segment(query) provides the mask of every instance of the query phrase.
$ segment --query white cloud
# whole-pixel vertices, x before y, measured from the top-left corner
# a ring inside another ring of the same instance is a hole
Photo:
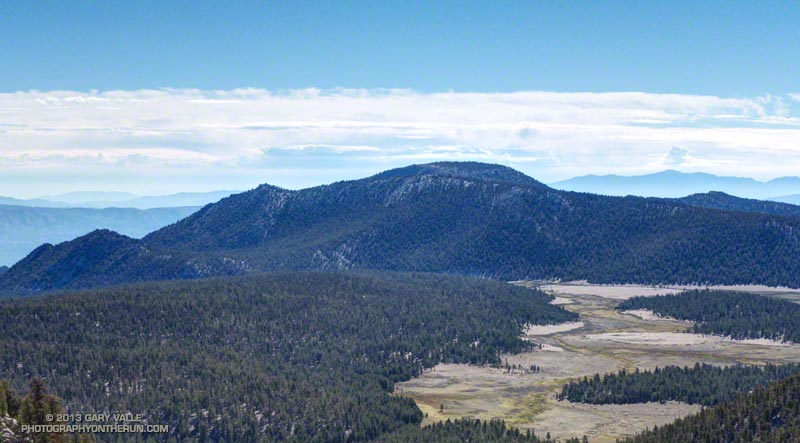
[[[800,118],[787,103],[800,101],[800,95],[729,98],[677,94],[516,92],[512,93],[419,93],[411,90],[307,89],[278,93],[257,89],[217,91],[165,89],[157,90],[89,92],[57,91],[32,91],[0,94],[0,173],[12,171],[24,181],[25,171],[77,169],[88,175],[117,169],[132,176],[181,176],[201,184],[211,169],[223,180],[229,175],[253,184],[277,179],[278,184],[301,186],[344,176],[357,176],[400,164],[441,159],[463,159],[508,163],[547,181],[585,173],[625,173],[650,172],[669,166],[702,167],[710,172],[776,176],[800,171]],[[302,170],[305,162],[308,170],[329,170],[326,175],[308,179],[294,175],[289,184],[284,173],[291,163],[293,171]]]
[[[665,158],[665,163],[670,165],[677,166],[681,165],[685,163],[689,160],[689,150],[683,147],[674,146],[670,149]]]

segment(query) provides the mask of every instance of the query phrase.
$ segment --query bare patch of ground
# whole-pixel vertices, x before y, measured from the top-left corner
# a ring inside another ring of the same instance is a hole
[[[550,304],[555,305],[561,305],[572,304],[573,302],[570,298],[560,297],[556,296],[550,303]]]
[[[693,346],[696,350],[701,345],[710,345],[716,347],[727,345],[741,346],[745,345],[783,347],[792,347],[791,343],[782,342],[766,339],[756,339],[738,340],[714,335],[668,332],[610,332],[612,333],[591,334],[582,336],[581,339],[592,341],[606,341],[618,344],[635,345],[680,346]]]
[[[800,289],[784,287],[774,287],[762,285],[666,285],[652,286],[629,284],[619,284],[615,285],[595,284],[584,281],[573,281],[561,283],[542,281],[518,281],[510,283],[530,287],[537,287],[556,296],[561,294],[580,295],[586,295],[623,300],[636,296],[649,296],[673,294],[696,289],[724,290],[755,293],[772,297],[781,298],[800,303]]]
[[[620,300],[624,300],[636,296],[653,296],[679,293],[685,291],[685,288],[667,287],[650,287],[634,285],[603,285],[581,284],[546,284],[539,287],[542,290],[559,296],[564,294],[575,295],[592,295],[605,298],[610,298]]]
[[[604,341],[616,344],[635,345],[668,346],[678,345],[679,346],[685,346],[689,345],[694,346],[711,343],[716,344],[722,342],[723,338],[712,336],[686,333],[666,332],[610,332],[608,333],[593,334],[581,336],[580,339],[591,341]]]
[[[632,315],[643,320],[652,321],[678,321],[677,319],[670,317],[657,314],[651,310],[645,309],[637,309],[635,310],[629,310],[621,311],[622,314]]]
[[[617,372],[621,369],[651,369],[668,365],[692,366],[697,362],[720,365],[800,362],[800,345],[762,341],[741,341],[720,337],[685,333],[692,323],[661,317],[656,319],[619,312],[615,308],[620,299],[635,295],[664,293],[665,288],[625,287],[615,286],[602,289],[595,285],[573,285],[550,291],[569,301],[563,307],[580,314],[582,326],[540,335],[526,335],[527,339],[541,346],[530,352],[502,356],[503,368],[463,365],[440,365],[412,380],[397,385],[397,391],[414,399],[426,415],[425,424],[451,418],[469,417],[485,419],[502,418],[512,425],[525,429],[532,428],[542,437],[547,432],[560,439],[586,435],[594,442],[614,442],[616,438],[628,436],[698,411],[700,407],[674,402],[665,404],[609,405],[575,404],[555,399],[564,383],[597,373]],[[528,371],[532,364],[541,367],[541,372]],[[505,363],[515,369],[505,370]],[[676,293],[684,289],[672,288]]]
[[[584,327],[584,322],[566,322],[564,323],[549,325],[527,325],[524,332],[525,336],[539,336],[550,335],[556,333],[570,331]]]
[[[633,404],[623,405],[592,405],[562,401],[553,403],[553,407],[535,417],[532,423],[521,428],[533,428],[538,435],[543,436],[547,427],[561,430],[557,437],[563,439],[575,437],[580,438],[584,435],[588,436],[591,442],[614,442],[618,436],[629,435],[632,429],[651,428],[655,425],[662,426],[675,420],[699,412],[702,407],[678,402]]]

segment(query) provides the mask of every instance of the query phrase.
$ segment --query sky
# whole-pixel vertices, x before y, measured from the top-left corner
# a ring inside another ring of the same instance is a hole
[[[391,167],[441,160],[474,160],[506,164],[547,183],[582,174],[637,174],[672,169],[764,178],[800,174],[800,6],[797,2],[618,2],[323,1],[251,2],[107,2],[6,0],[0,3],[0,195],[24,198],[80,190],[124,191],[145,194],[251,188],[263,182],[293,188],[363,177]]]

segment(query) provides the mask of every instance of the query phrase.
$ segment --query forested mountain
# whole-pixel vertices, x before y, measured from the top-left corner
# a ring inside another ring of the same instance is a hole
[[[0,275],[1,275],[7,271],[8,271],[9,268],[6,266],[0,266]]]
[[[800,441],[800,373],[766,386],[755,389],[752,393],[744,394],[732,400],[704,410],[699,413],[644,433],[625,441],[629,443],[682,443],[686,442],[709,443],[730,443],[771,442],[792,443]]]
[[[695,194],[676,199],[678,201],[685,203],[689,205],[714,209],[781,215],[800,217],[800,206],[792,204],[773,201],[749,199],[737,197],[721,192],[714,191],[700,194]]]
[[[694,321],[693,332],[729,336],[736,339],[756,339],[763,338],[800,343],[800,305],[784,300],[743,292],[725,291],[696,290],[677,294],[648,297],[634,297],[618,305],[617,309],[622,310],[648,309],[658,314],[684,320]]]
[[[316,442],[367,441],[422,420],[422,414],[411,399],[391,394],[394,381],[407,380],[439,362],[499,363],[498,353],[526,350],[532,345],[520,338],[525,324],[547,324],[575,320],[578,316],[548,303],[553,298],[541,292],[489,280],[426,274],[283,273],[240,277],[140,284],[93,291],[0,301],[0,379],[8,377],[19,391],[33,376],[42,376],[71,412],[125,411],[146,416],[150,424],[169,424],[175,431],[170,435],[151,435],[148,441],[217,442]],[[117,434],[112,441],[141,441],[138,434]],[[501,438],[502,442],[530,440]]]
[[[199,278],[213,276],[242,274],[241,263],[219,257],[210,257],[203,255],[161,250],[150,247],[139,241],[108,230],[97,230],[77,239],[54,246],[49,244],[42,245],[18,263],[2,274],[3,289],[6,294],[12,294],[21,289],[37,292],[57,288],[84,287],[97,287],[138,281]]]
[[[638,369],[632,372],[624,369],[617,374],[595,375],[594,377],[568,383],[562,389],[559,398],[575,402],[595,404],[626,404],[674,401],[711,406],[731,399],[739,394],[748,392],[755,388],[787,377],[800,371],[800,365],[796,364],[753,366],[744,366],[740,365],[723,367],[697,363],[693,368],[673,366],[642,371]]]
[[[608,197],[554,190],[508,167],[476,163],[435,163],[391,170],[368,178],[295,191],[265,185],[209,205],[181,221],[150,234],[136,244],[140,250],[159,251],[145,258],[100,245],[102,238],[91,239],[99,249],[115,255],[102,258],[111,268],[125,271],[125,275],[96,274],[90,269],[78,265],[79,275],[63,278],[59,247],[36,251],[38,260],[26,259],[0,278],[0,291],[31,291],[62,288],[76,288],[157,277],[166,278],[267,270],[385,269],[477,275],[506,279],[539,278],[585,279],[595,282],[762,284],[800,286],[800,218],[715,210],[662,199]],[[200,273],[177,272],[186,268],[200,268]],[[230,265],[217,269],[217,262]]]
[[[11,265],[27,255],[37,247],[45,243],[58,243],[74,239],[97,229],[109,229],[124,235],[139,238],[157,229],[173,223],[195,212],[199,207],[195,206],[185,207],[173,207],[144,210],[125,208],[95,209],[77,208],[48,208],[0,205],[0,265]]]

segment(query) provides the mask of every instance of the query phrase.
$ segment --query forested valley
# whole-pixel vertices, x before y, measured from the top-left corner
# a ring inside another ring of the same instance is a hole
[[[406,427],[419,424],[423,416],[412,400],[391,394],[394,382],[407,379],[440,362],[499,363],[498,353],[527,350],[531,346],[519,337],[526,323],[544,324],[575,320],[578,315],[549,304],[551,297],[537,291],[488,280],[420,274],[369,274],[283,273],[243,277],[141,284],[100,290],[0,302],[0,375],[20,391],[31,378],[41,376],[70,412],[123,411],[146,415],[148,423],[172,425],[170,435],[115,435],[115,441],[312,442],[368,441],[400,429],[412,442],[415,434]],[[513,432],[496,441],[522,441]],[[472,433],[476,430],[461,422],[456,428]],[[420,432],[433,436],[442,432],[434,429]],[[485,431],[499,436],[496,424]]]

